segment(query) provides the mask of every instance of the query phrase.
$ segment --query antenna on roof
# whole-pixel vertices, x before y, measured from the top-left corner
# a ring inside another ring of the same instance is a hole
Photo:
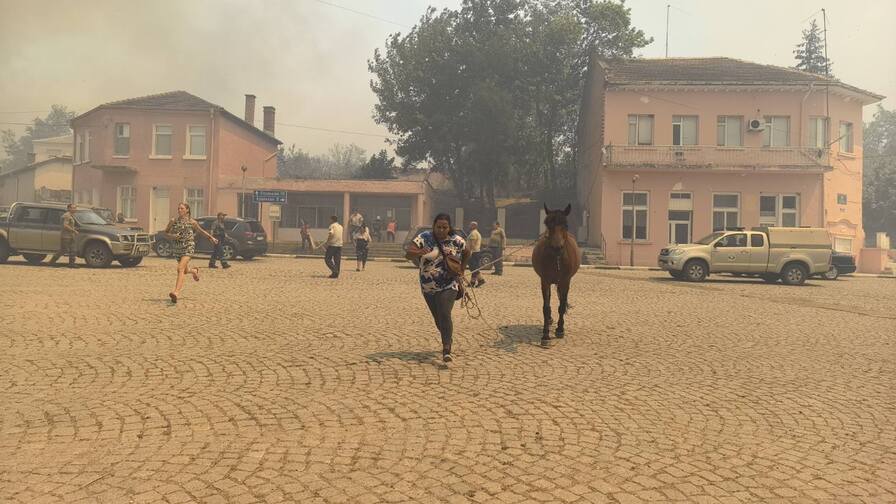
[[[667,4],[666,28],[665,41],[665,57],[668,58],[669,56],[668,44],[669,38],[669,24],[670,8],[670,4]]]

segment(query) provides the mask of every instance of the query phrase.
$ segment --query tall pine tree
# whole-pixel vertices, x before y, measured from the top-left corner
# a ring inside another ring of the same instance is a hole
[[[797,63],[794,68],[819,75],[823,75],[832,76],[831,68],[831,61],[825,57],[824,50],[824,41],[816,20],[813,19],[809,28],[802,31],[802,42],[797,45],[794,54]]]

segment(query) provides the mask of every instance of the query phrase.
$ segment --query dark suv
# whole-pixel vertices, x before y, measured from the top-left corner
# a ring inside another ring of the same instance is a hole
[[[223,253],[225,259],[231,259],[240,256],[248,260],[267,253],[268,245],[266,234],[260,222],[257,221],[231,217],[226,217],[225,222],[225,227],[227,231],[227,239],[224,244]],[[173,246],[170,239],[164,235],[164,230],[156,233],[155,250],[156,254],[161,257],[171,257]],[[205,236],[196,235],[196,253],[210,255],[214,252],[214,246]],[[196,219],[202,228],[210,232],[216,217],[210,216]]]

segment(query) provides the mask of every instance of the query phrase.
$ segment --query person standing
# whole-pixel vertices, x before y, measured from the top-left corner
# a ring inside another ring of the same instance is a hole
[[[443,213],[436,216],[431,231],[423,232],[412,240],[405,257],[419,264],[419,280],[423,296],[441,336],[443,362],[453,361],[452,353],[453,333],[452,311],[456,300],[462,295],[462,274],[469,256],[469,251],[463,238],[456,234],[452,228],[450,216]]]
[[[387,227],[387,241],[390,243],[395,243],[396,239],[397,223],[394,217],[389,220]]]
[[[383,229],[383,222],[381,217],[378,215],[373,223],[373,237],[378,243],[383,241],[382,233]]]
[[[480,266],[481,258],[481,253],[482,237],[478,229],[478,223],[474,221],[470,223],[470,231],[467,237],[467,242],[470,249],[471,256],[470,263],[470,267],[473,272],[470,281],[470,286],[475,288],[483,285],[485,281],[478,270]]]
[[[310,232],[310,228],[308,224],[303,220],[301,220],[300,228],[300,232],[302,243],[301,248],[303,252],[310,251],[314,248],[312,242]]]
[[[177,262],[177,278],[174,290],[168,294],[172,302],[176,304],[184,284],[185,276],[188,270],[191,257],[195,252],[195,233],[200,233],[206,236],[213,245],[218,245],[218,240],[207,232],[191,217],[190,206],[186,203],[180,203],[177,208],[178,216],[170,221],[165,231],[166,236],[173,241],[173,256]],[[194,280],[199,282],[199,268],[193,268],[189,270]]]
[[[217,218],[213,223],[211,227],[211,235],[218,241],[215,245],[213,253],[210,258],[209,267],[213,269],[217,268],[216,264],[216,260],[220,260],[222,268],[226,269],[230,267],[230,266],[223,254],[223,249],[226,238],[226,231],[225,220],[226,214],[223,212],[218,212]]]
[[[506,245],[506,234],[502,227],[500,222],[496,221],[493,226],[493,229],[490,238],[489,245],[494,263],[494,275],[501,276],[503,273],[503,256]]]
[[[352,236],[357,230],[364,222],[363,216],[357,209],[353,209],[350,215],[349,222],[350,227],[349,231]]]
[[[63,214],[61,219],[62,227],[60,238],[60,248],[50,259],[49,264],[54,264],[63,255],[68,255],[68,268],[75,268],[76,255],[75,238],[79,233],[76,228],[76,221],[74,215],[77,207],[73,204],[68,204],[67,208],[67,212]]]
[[[331,215],[331,223],[328,230],[328,236],[326,241],[323,245],[326,247],[325,262],[332,273],[328,278],[338,278],[340,273],[343,242],[343,236],[344,228],[338,222],[338,217]]]
[[[366,267],[369,251],[369,246],[371,238],[367,225],[362,223],[361,225],[353,237],[355,246],[357,263],[357,267],[356,271],[363,271]]]

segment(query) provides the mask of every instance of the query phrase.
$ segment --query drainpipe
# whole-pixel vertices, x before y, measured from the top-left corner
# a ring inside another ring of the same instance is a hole
[[[808,98],[812,93],[814,89],[814,83],[810,83],[808,87],[808,91],[803,97],[800,104],[800,126],[799,130],[800,134],[800,139],[798,145],[802,147],[806,147],[804,133],[806,116],[805,115],[805,103]]]
[[[209,156],[208,157],[208,186],[209,190],[208,197],[208,215],[217,214],[217,208],[212,205],[217,203],[217,196],[214,192],[214,163],[215,143],[214,141],[216,133],[215,124],[215,109],[210,107],[210,117],[211,123]]]

